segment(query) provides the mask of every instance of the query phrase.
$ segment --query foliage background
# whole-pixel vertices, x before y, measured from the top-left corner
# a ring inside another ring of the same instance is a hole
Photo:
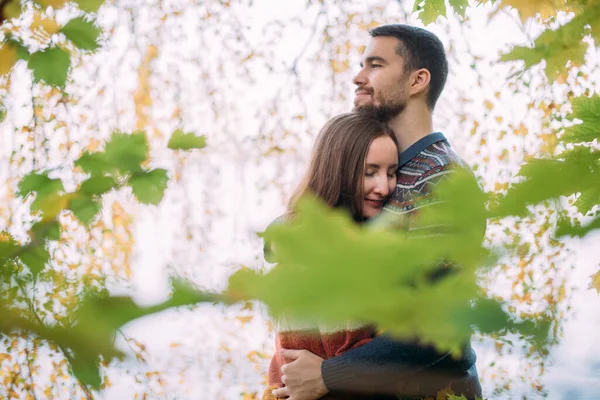
[[[38,307],[43,319],[59,320],[76,307],[85,286],[107,286],[112,293],[130,294],[143,305],[168,298],[167,276],[174,273],[187,277],[203,289],[220,290],[240,265],[263,269],[261,241],[254,235],[278,215],[303,168],[318,128],[330,117],[351,107],[353,85],[351,80],[368,37],[367,29],[388,22],[422,23],[411,12],[413,4],[382,1],[363,6],[343,1],[296,2],[244,1],[233,2],[115,1],[103,5],[96,18],[103,32],[101,50],[77,55],[65,93],[33,82],[23,63],[0,81],[6,118],[1,127],[1,190],[0,228],[9,230],[17,239],[24,240],[32,221],[27,205],[15,195],[18,181],[30,171],[69,165],[85,150],[97,151],[113,131],[145,130],[151,147],[151,167],[167,169],[172,179],[159,207],[140,206],[130,193],[121,191],[104,196],[102,217],[87,231],[72,217],[61,218],[66,237],[52,251],[52,262],[43,281],[27,290],[41,305],[49,295],[61,305],[48,310]],[[84,392],[70,373],[61,353],[44,342],[25,335],[4,336],[0,360],[4,379],[0,395],[16,397],[183,398],[205,394],[212,398],[251,398],[261,391],[273,344],[271,327],[256,303],[230,307],[203,305],[162,313],[127,325],[117,337],[118,346],[133,356],[124,361],[113,361],[105,370],[104,393]],[[453,16],[429,26],[446,43],[452,68],[449,82],[435,114],[435,127],[442,127],[459,153],[472,165],[486,190],[504,192],[523,161],[534,155],[554,153],[557,142],[556,131],[569,109],[568,99],[599,87],[598,52],[591,46],[584,67],[575,66],[551,85],[543,78],[541,65],[522,73],[519,63],[498,63],[498,54],[514,44],[526,44],[544,29],[533,20],[523,24],[516,13],[495,4],[468,9],[465,21]],[[535,220],[504,220],[490,226],[489,242],[509,241],[521,250],[482,279],[490,292],[512,302],[516,312],[529,313],[550,309],[557,346],[547,355],[524,347],[513,338],[476,337],[478,366],[487,395],[497,397],[574,395],[598,385],[597,345],[591,334],[598,321],[598,294],[586,290],[598,260],[593,258],[597,233],[580,242],[552,240],[549,229],[556,221],[555,213],[542,206]],[[170,135],[177,128],[206,135],[210,147],[200,152],[174,153],[165,149]],[[38,23],[33,42],[47,43],[52,25]],[[57,169],[55,175],[73,188],[79,178],[67,169]],[[70,19],[75,11],[69,8],[48,14],[60,24]],[[23,26],[36,25],[36,19],[25,20]]]

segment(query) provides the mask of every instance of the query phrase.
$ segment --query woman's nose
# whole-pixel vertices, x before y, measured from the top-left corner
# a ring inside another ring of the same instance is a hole
[[[375,192],[380,195],[380,196],[385,197],[389,195],[389,186],[386,178],[379,178],[375,187]]]

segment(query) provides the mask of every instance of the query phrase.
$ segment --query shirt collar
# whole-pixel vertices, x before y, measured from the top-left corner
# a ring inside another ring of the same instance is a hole
[[[434,132],[423,137],[413,144],[407,149],[400,154],[399,159],[399,164],[398,169],[402,168],[405,165],[416,156],[428,147],[435,143],[443,141],[448,142],[445,136],[440,132]]]

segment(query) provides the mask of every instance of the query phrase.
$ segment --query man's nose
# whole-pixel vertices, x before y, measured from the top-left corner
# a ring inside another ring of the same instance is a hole
[[[352,81],[355,85],[360,86],[364,86],[367,82],[366,74],[364,74],[364,69],[361,69],[354,77]]]

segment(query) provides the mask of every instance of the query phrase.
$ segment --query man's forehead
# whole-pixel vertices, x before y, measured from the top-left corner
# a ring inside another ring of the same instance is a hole
[[[371,38],[368,44],[365,51],[372,50],[395,52],[400,42],[398,38],[391,36],[379,36]]]
[[[364,59],[375,56],[384,58],[386,59],[395,57],[401,57],[397,54],[396,50],[400,42],[397,38],[390,36],[378,36],[371,39],[368,44],[363,55]]]

